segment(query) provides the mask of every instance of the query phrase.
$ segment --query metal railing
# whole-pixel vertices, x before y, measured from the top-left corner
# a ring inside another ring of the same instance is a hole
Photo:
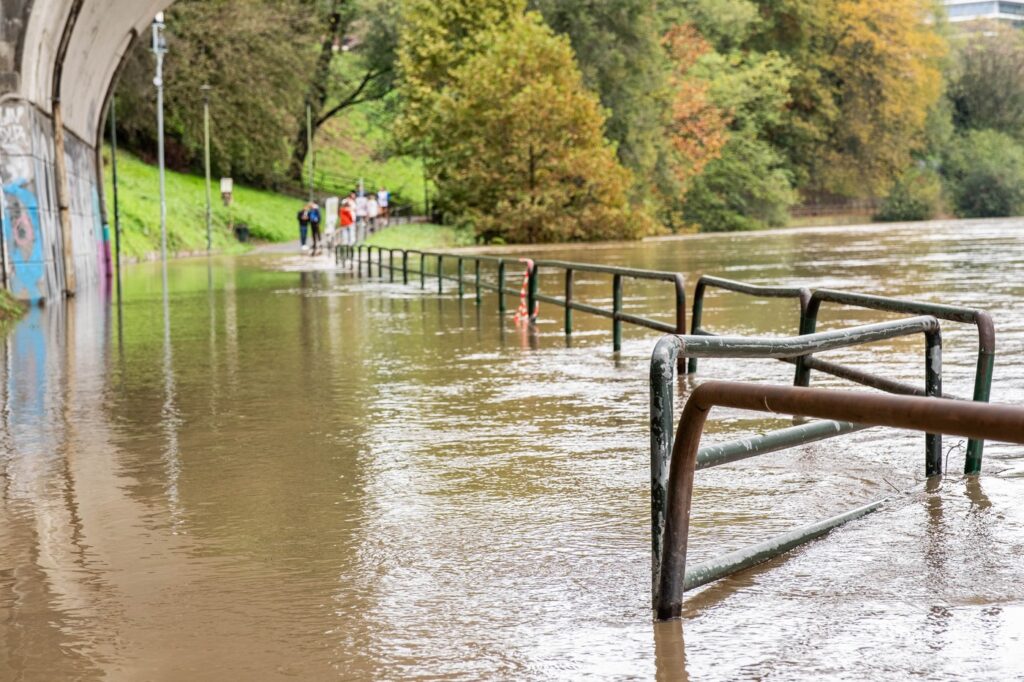
[[[925,394],[932,397],[941,397],[941,334],[938,320],[929,315],[793,337],[774,338],[670,335],[659,340],[652,356],[650,374],[651,496],[652,556],[652,585],[656,588],[662,553],[662,539],[669,482],[669,461],[672,450],[675,369],[682,357],[791,359],[812,353],[851,347],[921,333],[925,338]],[[850,433],[867,427],[856,423],[833,421],[814,422],[710,447],[702,451],[704,466],[714,466]],[[929,438],[926,443],[926,474],[930,476],[942,470],[941,443]]]
[[[856,424],[866,426],[883,426],[963,436],[978,440],[989,439],[1024,444],[1024,408],[1009,406],[872,393],[711,381],[695,389],[684,409],[672,454],[664,532],[664,551],[658,556],[653,587],[653,602],[656,619],[663,620],[680,618],[684,592],[770,559],[822,535],[842,524],[878,509],[886,500],[870,503],[826,520],[798,528],[764,542],[719,557],[687,569],[686,563],[693,488],[696,470],[725,462],[711,460],[700,442],[706,420],[712,408],[717,406],[829,420],[824,424]]]
[[[802,334],[816,332],[818,314],[822,303],[828,302],[842,305],[888,312],[916,315],[930,315],[942,320],[977,326],[979,341],[979,348],[972,399],[977,402],[989,402],[994,369],[995,347],[995,329],[990,315],[985,311],[964,307],[905,300],[825,289],[821,289],[814,292],[802,315],[800,330]],[[972,438],[968,443],[964,472],[968,474],[980,474],[984,443],[984,439]],[[809,386],[811,369],[818,369],[819,362],[811,356],[802,358],[797,364],[794,386]],[[920,395],[913,389],[895,387],[887,389],[891,392]]]
[[[550,260],[536,260],[468,254],[452,254],[406,249],[393,249],[364,245],[338,245],[335,250],[336,263],[348,262],[354,264],[356,274],[363,275],[364,265],[368,276],[372,276],[375,256],[378,277],[388,270],[390,281],[394,281],[397,272],[401,272],[403,284],[408,284],[410,275],[419,275],[421,289],[426,287],[427,277],[436,278],[439,294],[444,292],[444,281],[457,284],[459,298],[464,297],[467,285],[473,287],[477,304],[481,302],[481,291],[497,291],[500,312],[506,311],[506,295],[519,296],[521,289],[506,288],[509,264],[522,264],[529,282],[526,305],[531,321],[535,320],[538,302],[544,302],[564,308],[564,332],[571,336],[573,329],[573,311],[579,311],[612,319],[613,351],[620,351],[622,342],[622,323],[628,323],[666,333],[685,333],[686,301],[684,277],[677,273]],[[675,322],[671,323],[629,313],[624,310],[624,285],[626,280],[664,281],[673,284]],[[608,309],[577,300],[574,294],[575,275],[578,271],[611,275],[612,308]],[[562,298],[540,292],[540,273],[552,270],[561,271],[564,287]],[[482,265],[494,266],[496,270],[493,284],[481,277]],[[446,274],[445,263],[456,263],[455,274]],[[473,279],[466,279],[466,264],[473,266]],[[410,257],[418,258],[418,269],[411,269]],[[435,263],[433,271],[428,270],[428,260]],[[401,256],[400,264],[395,264],[395,253]],[[389,256],[384,263],[385,252]]]
[[[930,315],[944,321],[973,325],[978,328],[979,348],[972,400],[986,403],[990,397],[995,355],[995,332],[992,320],[988,313],[977,309],[825,289],[811,291],[805,288],[763,287],[715,277],[704,276],[697,283],[693,301],[692,334],[713,335],[702,326],[704,297],[707,288],[716,288],[764,298],[791,298],[800,302],[799,334],[815,333],[821,304],[828,302],[851,307],[911,315]],[[794,386],[808,387],[812,370],[892,393],[921,396],[925,394],[921,388],[875,375],[856,368],[844,366],[816,358],[812,354],[783,360],[797,365],[794,380]],[[968,474],[980,473],[984,441],[972,438],[968,444],[964,470]],[[697,358],[689,358],[688,373],[692,374],[697,371]],[[961,399],[956,396],[943,393],[943,397]],[[937,436],[931,440],[937,445],[940,440]]]

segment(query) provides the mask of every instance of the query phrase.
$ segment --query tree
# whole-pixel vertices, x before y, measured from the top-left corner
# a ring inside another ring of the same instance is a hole
[[[608,112],[604,134],[615,144],[619,161],[633,171],[640,186],[639,197],[650,196],[646,188],[659,184],[659,163],[671,150],[665,143],[665,125],[671,99],[668,83],[671,67],[660,42],[659,18],[654,4],[648,0],[534,0],[533,4],[556,32],[569,37],[586,86],[598,94],[602,105]]]
[[[973,32],[964,36],[954,53],[953,67],[949,79],[948,96],[952,104],[954,125],[960,130],[994,129],[1020,138],[1024,137],[1024,39],[1018,30],[992,24],[983,31]]]
[[[493,31],[499,31],[525,10],[525,0],[405,0],[399,19],[399,37],[397,60],[401,82],[399,92],[402,102],[400,114],[395,124],[398,147],[425,153],[432,145],[431,133],[436,127],[436,105],[445,88],[451,84],[454,72],[474,56],[485,49]]]
[[[958,139],[949,152],[943,168],[944,179],[958,216],[967,218],[1014,216],[1024,214],[1024,146],[1008,135],[992,130],[970,131]]]
[[[618,164],[612,147],[603,137],[604,120],[597,98],[585,88],[568,39],[555,36],[535,12],[509,17],[504,26],[471,39],[474,45],[487,46],[445,75],[437,74],[447,85],[437,103],[429,166],[444,197],[444,206],[458,221],[472,224],[481,238],[525,242],[626,238],[636,236],[649,227],[643,217],[632,216],[627,209],[627,190],[631,181],[630,172]]]
[[[180,0],[167,11],[169,52],[165,62],[166,129],[169,165],[180,168],[201,168],[203,143],[203,112],[201,84],[212,85],[210,109],[216,132],[212,139],[212,161],[215,171],[262,185],[271,185],[283,174],[289,153],[288,134],[298,123],[306,83],[295,74],[310,73],[309,53],[295,47],[312,30],[306,10],[295,3],[282,0],[249,0],[240,3],[227,0]],[[152,84],[153,58],[146,40],[140,40],[127,62],[117,91],[119,124],[125,144],[136,149],[154,149],[156,139],[155,92]]]
[[[788,158],[789,170],[802,188],[853,196],[881,194],[910,164],[913,153],[923,147],[927,114],[941,95],[941,63],[946,44],[929,17],[934,11],[933,0],[676,0],[666,12],[683,13],[721,53],[779,55],[793,68],[789,81],[789,105],[785,116],[763,137]]]
[[[319,20],[323,28],[319,51],[308,85],[305,100],[309,105],[313,134],[327,122],[347,109],[367,101],[385,97],[393,87],[393,67],[397,38],[397,3],[384,0],[374,0],[359,2],[352,0],[330,0],[320,12]],[[289,176],[297,180],[302,178],[304,161],[308,153],[308,132],[304,116],[293,137]],[[338,66],[335,56],[339,50],[347,52],[346,36],[357,41],[359,48],[352,57],[357,63],[349,66]],[[357,29],[357,36],[345,35],[353,28]]]

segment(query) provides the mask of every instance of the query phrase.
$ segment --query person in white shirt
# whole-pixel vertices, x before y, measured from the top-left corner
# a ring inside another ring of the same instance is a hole
[[[380,214],[380,208],[378,202],[377,197],[371,194],[367,201],[367,216],[371,233],[377,230],[378,224],[378,218]]]
[[[377,199],[380,210],[380,216],[386,226],[389,225],[389,215],[390,192],[383,186],[377,191]]]
[[[355,200],[355,213],[357,232],[365,236],[367,228],[367,221],[368,213],[367,200],[365,194],[359,194]]]

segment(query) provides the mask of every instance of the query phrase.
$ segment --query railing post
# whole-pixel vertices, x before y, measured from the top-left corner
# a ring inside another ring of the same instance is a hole
[[[478,305],[481,303],[482,299],[481,295],[480,278],[480,272],[481,264],[479,258],[475,258],[475,300]]]
[[[438,295],[443,294],[443,255],[438,253],[437,258],[437,266],[438,288]]]
[[[817,296],[812,296],[802,313],[801,317],[799,335],[815,334],[818,313],[820,308],[821,301]],[[797,362],[794,380],[794,386],[801,387],[809,387],[811,369],[805,364],[805,357],[798,357]]]
[[[622,337],[622,323],[620,315],[622,311],[622,291],[623,283],[621,274],[615,274],[613,277],[613,351],[618,353],[621,349]]]
[[[395,272],[394,259],[395,249],[389,249],[389,264],[388,268],[389,272],[389,282],[394,282]]]
[[[565,286],[565,335],[572,335],[573,317],[573,310],[571,306],[573,301],[574,277],[574,271],[570,268],[566,269]]]
[[[499,312],[503,314],[506,310],[505,295],[505,263],[504,259],[499,259],[498,264],[497,286],[498,292]]]
[[[706,290],[706,284],[702,278],[699,279],[694,292],[693,306],[691,324],[691,334],[698,335],[702,322],[703,304]],[[687,374],[693,374],[697,373],[698,367],[698,358],[688,358]]]
[[[925,361],[926,383],[925,390],[926,396],[942,399],[942,348],[941,331],[925,333],[926,343],[926,356]],[[926,444],[926,477],[942,474],[942,435],[928,433],[925,440]]]
[[[537,295],[539,284],[539,267],[531,261],[527,271],[529,279],[528,286],[527,309],[528,320],[532,325],[536,320],[537,314]]]
[[[406,250],[402,250],[402,262],[403,284],[408,285],[408,253]]]
[[[670,458],[673,448],[674,427],[673,408],[673,390],[681,343],[678,337],[670,335],[662,338],[657,344],[653,354],[650,372],[650,424],[651,446],[650,466],[652,573],[652,607],[656,607],[659,600],[659,582],[668,491]]]
[[[995,355],[993,350],[983,349],[979,353],[975,381],[973,400],[977,402],[989,402],[994,368]],[[981,470],[984,441],[977,439],[971,439],[968,444],[964,473],[968,475],[980,474]]]
[[[463,257],[459,257],[457,261],[458,290],[458,295],[461,300],[464,295],[464,283],[463,279],[464,275],[464,261]]]
[[[383,277],[383,247],[377,247],[377,257],[378,273],[378,277],[382,279]]]
[[[425,270],[426,254],[421,252],[420,257],[420,279],[421,289],[425,289]]]

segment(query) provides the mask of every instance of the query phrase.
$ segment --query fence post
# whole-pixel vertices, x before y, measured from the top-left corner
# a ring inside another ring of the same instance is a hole
[[[464,272],[464,261],[463,257],[459,257],[457,263],[458,289],[458,294],[460,299],[462,299],[464,295],[464,284],[463,280]]]
[[[613,277],[613,351],[618,353],[621,349],[622,335],[622,322],[620,316],[622,308],[622,276],[616,273]]]
[[[438,253],[437,258],[437,266],[438,288],[438,295],[443,294],[443,255]]]
[[[531,324],[535,323],[537,315],[537,295],[539,284],[539,267],[533,261],[528,268],[527,275],[529,277],[528,290],[527,311],[528,319]]]
[[[425,289],[425,267],[426,255],[422,252],[420,255],[420,279],[421,289]]]
[[[506,310],[505,295],[505,263],[504,259],[499,259],[498,264],[498,271],[497,284],[498,294],[499,312],[503,314]]]
[[[480,271],[480,259],[475,257],[475,300],[478,306],[481,302]]]
[[[379,278],[383,278],[383,265],[382,267],[383,259],[383,247],[377,247],[377,254],[378,276]]]
[[[565,335],[572,335],[573,317],[573,310],[571,306],[573,301],[574,276],[574,272],[571,268],[567,268],[565,274]]]
[[[408,253],[406,250],[402,250],[402,262],[403,280],[403,284],[408,285]]]
[[[394,259],[395,249],[389,249],[389,267],[388,265],[389,273],[389,282],[394,282],[394,271],[395,273]]]
[[[702,321],[703,304],[705,295],[706,285],[702,277],[695,286],[691,324],[691,334],[694,335],[698,334]],[[698,367],[698,362],[697,358],[688,358],[687,374],[693,374],[697,373]]]
[[[926,332],[925,385],[925,392],[928,397],[942,398],[942,373],[941,356],[942,350],[941,331]],[[925,438],[926,448],[926,477],[942,474],[942,434],[927,433]]]

